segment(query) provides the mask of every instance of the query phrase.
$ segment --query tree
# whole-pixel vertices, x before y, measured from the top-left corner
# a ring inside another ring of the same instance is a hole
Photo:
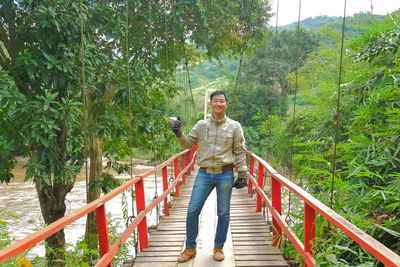
[[[26,165],[27,170],[26,179],[33,178],[37,190],[43,218],[47,225],[64,216],[66,207],[65,202],[65,196],[72,189],[76,176],[80,169],[83,161],[82,148],[81,113],[79,100],[80,92],[79,80],[76,79],[80,47],[79,40],[79,25],[75,24],[79,9],[77,4],[66,1],[30,1],[26,2],[4,1],[0,5],[0,34],[0,40],[4,45],[3,53],[7,51],[8,57],[2,56],[0,62],[2,67],[13,80],[15,86],[2,89],[0,95],[2,103],[9,107],[6,118],[2,122],[7,124],[8,136],[19,140],[24,153],[29,159]],[[63,231],[59,231],[45,240],[52,249],[56,250],[54,254],[47,249],[46,253],[51,263],[55,258],[62,257],[62,252],[56,249],[62,248],[65,241]],[[62,31],[62,26],[69,30]]]
[[[339,54],[339,48],[333,49],[331,42],[310,55],[307,61],[299,71],[299,90],[296,108],[297,112],[295,123],[290,117],[276,124],[272,130],[275,161],[284,166],[289,164],[287,160],[290,149],[291,130],[295,129],[293,161],[297,177],[307,181],[304,186],[316,195],[323,202],[330,203],[328,191],[332,190],[332,166],[335,119],[336,114],[340,112],[339,129],[339,137],[337,147],[336,175],[334,183],[335,197],[333,201],[335,210],[387,246],[397,252],[399,248],[399,219],[397,215],[399,210],[399,166],[398,162],[399,144],[399,85],[398,81],[399,71],[399,34],[396,26],[391,21],[385,25],[375,25],[374,29],[346,45],[343,61],[343,77],[341,89],[340,111],[336,110]],[[346,243],[339,235],[334,237],[323,234],[324,225],[316,232],[321,232],[320,236],[322,240],[333,239],[337,242],[326,247],[322,241],[316,248],[316,258],[321,262],[334,262],[330,258],[354,265],[375,260],[364,252],[349,253],[348,249],[357,251],[358,245]],[[293,82],[294,78],[291,73],[288,78]],[[346,245],[346,249],[332,249],[341,247]]]
[[[88,101],[88,121],[90,141],[90,155],[91,163],[90,180],[92,184],[100,179],[102,167],[102,145],[104,138],[114,144],[122,141],[126,147],[141,146],[154,152],[158,156],[167,149],[167,142],[160,142],[169,139],[165,131],[164,104],[167,98],[173,95],[177,88],[172,83],[174,69],[183,61],[197,61],[204,57],[214,58],[226,53],[236,53],[246,38],[250,47],[258,43],[264,32],[264,25],[269,15],[265,12],[269,5],[262,1],[253,1],[253,8],[259,15],[252,27],[243,31],[245,20],[244,12],[249,12],[250,1],[214,1],[209,2],[183,1],[112,1],[106,5],[105,2],[98,5],[95,15],[95,27],[90,21],[91,28],[85,37],[93,46],[88,46],[91,55],[96,57],[88,61],[91,68],[88,79],[93,88],[90,89]],[[125,105],[130,101],[126,101],[128,70],[131,71],[130,82],[134,92],[132,96],[130,109]],[[100,191],[92,186],[88,201],[92,201],[100,196]],[[213,18],[224,16],[224,27]],[[123,116],[118,118],[111,110],[119,110]],[[106,154],[112,156],[117,151],[105,150]],[[107,58],[113,58],[116,63],[109,63]],[[156,135],[159,142],[151,142]],[[95,227],[87,227],[93,234]],[[112,22],[108,21],[109,16],[115,18]],[[125,29],[122,31],[114,31],[119,28]],[[129,149],[122,152],[129,153]],[[110,121],[116,122],[113,126]]]
[[[45,223],[49,224],[65,215],[65,196],[71,190],[84,159],[83,115],[87,114],[88,151],[91,161],[90,180],[96,182],[101,174],[103,149],[108,157],[129,153],[132,144],[160,152],[166,149],[168,139],[171,134],[165,131],[166,124],[163,118],[163,109],[166,99],[173,95],[175,88],[172,82],[172,73],[176,66],[184,60],[196,61],[204,57],[215,58],[223,54],[235,54],[242,48],[245,39],[249,47],[256,45],[263,38],[268,17],[268,1],[259,0],[233,1],[83,1],[82,11],[78,1],[56,0],[7,0],[0,3],[0,65],[3,69],[0,75],[8,75],[10,82],[1,86],[0,99],[3,107],[0,111],[6,117],[0,121],[4,126],[1,138],[2,143],[13,144],[13,138],[20,141],[21,149],[28,158],[26,179],[32,178],[36,186]],[[49,266],[62,265],[62,261],[53,261],[63,258],[62,250],[65,240],[63,230],[46,239],[49,248],[46,252]],[[83,15],[84,39],[85,88],[82,88],[81,47],[81,29],[77,19]],[[256,18],[250,27],[244,25],[251,6],[254,10]],[[98,188],[92,187],[89,202],[101,195]],[[127,80],[132,89],[131,100],[127,99]],[[13,161],[11,156],[5,169],[8,174]],[[150,141],[154,139],[165,140],[164,145]],[[11,176],[2,176],[2,182],[8,182]],[[82,103],[82,96],[87,100]],[[126,13],[126,3],[129,8]]]
[[[287,76],[303,65],[310,53],[316,50],[318,46],[318,38],[313,34],[300,27],[299,32],[292,30],[284,30],[275,34],[271,33],[263,45],[254,50],[253,54],[247,58],[243,62],[242,72],[240,80],[240,86],[234,94],[240,95],[240,103],[236,101],[233,108],[237,119],[251,126],[251,117],[258,113],[266,115],[271,114],[278,114],[282,116],[286,115],[288,93],[294,88]],[[250,105],[250,108],[246,108],[242,105]]]

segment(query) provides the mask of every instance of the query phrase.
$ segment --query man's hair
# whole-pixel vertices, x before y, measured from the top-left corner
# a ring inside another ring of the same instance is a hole
[[[210,96],[210,101],[212,101],[212,98],[217,95],[224,95],[226,102],[228,101],[227,98],[226,93],[224,91],[220,90],[217,90],[213,92]]]

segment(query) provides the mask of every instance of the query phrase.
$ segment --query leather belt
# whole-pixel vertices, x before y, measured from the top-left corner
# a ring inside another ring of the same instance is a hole
[[[200,166],[199,171],[204,172],[210,174],[218,174],[225,173],[232,170],[234,167],[233,163],[228,165],[221,166],[205,167],[201,167]]]

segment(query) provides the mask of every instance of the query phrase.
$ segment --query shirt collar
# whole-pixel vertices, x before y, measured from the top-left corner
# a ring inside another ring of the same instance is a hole
[[[218,120],[217,121],[212,114],[210,117],[211,121],[217,123],[224,123],[227,119],[227,117],[225,113],[224,116],[222,119]]]

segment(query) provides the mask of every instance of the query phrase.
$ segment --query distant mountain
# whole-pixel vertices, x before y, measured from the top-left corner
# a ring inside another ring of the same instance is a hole
[[[378,21],[381,21],[386,17],[381,15],[376,15],[369,13],[360,12],[352,16],[346,17],[346,31],[355,31],[359,32],[365,30],[372,25]],[[300,26],[308,29],[312,31],[317,31],[322,28],[327,26],[331,28],[341,28],[343,17],[320,16],[316,16],[318,17],[314,17],[303,19],[305,20],[300,21]],[[297,28],[297,21],[292,23],[284,26],[279,26],[278,29],[280,31],[286,29],[292,29],[292,30]]]
[[[320,37],[322,44],[329,46],[335,46],[340,39],[342,27],[343,17],[319,16],[305,19],[300,22],[300,26],[315,33]],[[369,13],[365,13],[361,12],[348,17],[346,17],[345,26],[345,36],[346,40],[357,38],[369,31],[378,25],[384,24],[390,21],[390,16],[376,15]],[[297,27],[297,23],[292,23],[287,25],[278,27],[278,31],[289,30],[295,30]],[[392,16],[399,13],[399,10],[392,13]]]
[[[300,26],[312,30],[317,30],[324,26],[325,26],[330,23],[336,21],[341,21],[342,17],[334,17],[328,16],[324,15],[326,16],[319,16],[308,18],[305,19],[300,21]],[[293,23],[286,25],[282,26],[278,26],[278,31],[280,31],[284,29],[296,29],[297,27],[297,22],[293,22]]]

